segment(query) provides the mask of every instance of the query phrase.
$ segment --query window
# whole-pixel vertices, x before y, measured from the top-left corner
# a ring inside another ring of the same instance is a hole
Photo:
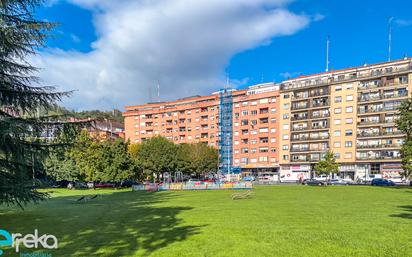
[[[340,153],[334,153],[334,158],[336,159],[340,159]]]
[[[283,109],[288,110],[289,108],[289,104],[284,104],[283,107]]]
[[[336,96],[335,99],[335,103],[341,103],[342,101],[342,97],[340,96]]]
[[[345,159],[351,159],[352,157],[352,153],[350,152],[346,152],[344,156]]]
[[[335,114],[340,114],[342,112],[341,108],[335,108],[334,111]]]
[[[341,124],[341,120],[339,119],[335,119],[334,122],[335,125],[340,125]]]
[[[288,94],[284,94],[283,98],[286,99],[287,99],[291,96]]]
[[[347,95],[346,97],[346,101],[353,101],[353,95]]]
[[[352,90],[353,88],[353,84],[347,84],[346,87],[347,90]]]
[[[289,158],[289,156],[287,155],[283,155],[283,160],[288,160]]]
[[[352,141],[345,141],[345,147],[352,147]]]
[[[353,131],[349,129],[350,130],[346,130],[345,132],[345,136],[352,136],[353,135]]]
[[[284,124],[283,126],[283,130],[288,130],[289,129],[289,125],[288,124]]]
[[[283,119],[289,119],[289,115],[288,114],[284,114],[283,117]]]
[[[353,111],[353,107],[352,106],[348,106],[347,108],[346,106],[346,113],[352,113]]]
[[[282,148],[284,150],[288,150],[289,149],[289,145],[283,145]]]
[[[334,142],[334,147],[336,148],[340,148],[341,147],[341,143],[339,142]]]
[[[244,111],[242,111],[242,116],[247,116],[248,115],[248,111],[246,110]]]
[[[341,91],[342,90],[342,86],[338,85],[340,86],[336,86],[335,89],[335,91]]]
[[[334,132],[334,136],[341,136],[341,131],[339,130],[335,130]]]
[[[287,134],[285,134],[282,136],[283,140],[288,140],[289,139],[289,135]]]
[[[346,121],[345,119],[346,124],[353,124],[353,119],[351,118],[346,118]]]

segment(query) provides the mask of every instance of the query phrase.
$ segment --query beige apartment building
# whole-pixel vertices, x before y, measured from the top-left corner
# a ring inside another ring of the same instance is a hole
[[[127,106],[124,114],[125,122],[125,137],[133,143],[140,143],[156,135],[163,136],[177,144],[202,142],[214,147],[219,147],[219,93],[215,93],[210,96],[197,96],[185,98],[176,101],[152,103],[135,106]],[[279,99],[279,86],[272,83],[250,86],[247,90],[232,90],[233,122],[233,167],[239,167],[245,172],[261,172],[276,173],[279,168],[279,160],[277,151]]]
[[[403,100],[411,96],[412,88],[412,62],[410,58],[404,60],[353,68],[297,78],[285,81],[280,84],[281,127],[279,152],[281,169],[281,176],[295,178],[300,176],[309,177],[314,166],[324,155],[326,151],[332,151],[340,167],[341,175],[354,179],[363,178],[372,174],[381,174],[385,177],[397,177],[401,170],[400,155],[400,149],[405,137],[396,127],[395,122],[398,116],[397,109]]]

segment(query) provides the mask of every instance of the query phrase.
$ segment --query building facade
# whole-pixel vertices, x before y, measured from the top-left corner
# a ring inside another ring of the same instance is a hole
[[[365,66],[292,79],[281,83],[280,88],[281,119],[282,124],[280,152],[281,176],[295,177],[300,176],[309,177],[314,166],[324,155],[326,151],[332,151],[340,167],[341,175],[355,180],[363,178],[372,174],[381,174],[385,177],[397,177],[401,170],[400,149],[404,141],[404,136],[397,128],[395,122],[398,116],[397,110],[401,103],[412,95],[412,62],[410,58],[399,61]]]
[[[219,93],[215,93],[210,96],[196,96],[165,103],[153,103],[144,105],[127,107],[124,114],[126,138],[135,143],[140,143],[156,135],[160,135],[178,144],[183,143],[195,143],[202,142],[214,147],[219,147]],[[279,167],[277,150],[278,126],[277,118],[279,109],[279,86],[272,83],[268,83],[250,87],[246,90],[238,90],[232,91],[233,121],[233,167],[239,167],[245,172],[277,172]]]
[[[341,176],[355,180],[371,174],[381,174],[388,177],[398,176],[401,170],[400,149],[404,141],[404,136],[396,127],[397,109],[403,101],[412,95],[412,59],[402,60],[300,77],[284,81],[278,84],[269,83],[252,86],[245,90],[236,90],[232,91],[233,103],[233,166],[241,168],[244,173],[278,173],[282,181],[311,177],[314,165],[322,159],[327,151],[332,151],[340,167]],[[210,96],[198,96],[165,103],[152,103],[144,105],[127,107],[124,114],[126,139],[139,143],[155,135],[161,135],[176,143],[188,143],[203,142],[215,147],[219,147],[219,93],[215,93]]]

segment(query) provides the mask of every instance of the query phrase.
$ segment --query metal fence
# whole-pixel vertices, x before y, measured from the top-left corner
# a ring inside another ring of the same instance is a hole
[[[163,183],[159,184],[155,183],[151,183],[138,185],[134,185],[133,188],[134,191],[170,191],[193,190],[232,190],[249,189],[253,189],[253,185],[252,182],[230,182],[226,183]]]

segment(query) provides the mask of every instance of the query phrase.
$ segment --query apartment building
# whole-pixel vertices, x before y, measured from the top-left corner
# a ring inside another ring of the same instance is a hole
[[[250,86],[247,90],[232,90],[233,112],[233,166],[242,168],[242,172],[259,172],[274,173],[278,171],[279,166],[277,148],[278,140],[279,86],[272,83]],[[195,143],[202,142],[214,147],[219,147],[219,93],[215,93],[210,96],[197,96],[186,98],[171,102],[152,103],[136,106],[127,106],[124,114],[126,139],[136,143],[142,142],[156,135],[163,136],[177,144],[184,143]]]
[[[299,176],[309,177],[314,165],[324,156],[326,151],[332,151],[338,163],[342,174],[353,179],[362,178],[368,174],[382,174],[383,176],[394,177],[401,171],[400,154],[400,149],[405,137],[396,127],[395,122],[398,116],[397,109],[403,100],[411,96],[412,88],[412,59],[405,59],[400,61],[370,65],[297,78],[285,81],[280,84],[280,116],[282,128],[290,127],[290,133],[286,130],[281,130],[279,151],[281,171],[281,176],[295,178]]]
[[[290,79],[278,84],[269,83],[252,86],[244,90],[233,91],[233,166],[242,168],[242,172],[279,172],[282,181],[295,180],[311,176],[315,164],[321,160],[327,151],[333,151],[342,176],[354,179],[362,178],[370,174],[381,174],[388,177],[398,176],[401,170],[400,149],[405,137],[396,127],[395,122],[398,117],[397,109],[404,100],[412,95],[412,59],[405,59],[396,61],[352,68]],[[219,147],[219,92],[208,96],[198,96],[165,103],[151,103],[143,105],[126,107],[124,115],[126,138],[138,143],[156,135],[161,135],[176,143],[186,143],[203,142],[215,147]]]

